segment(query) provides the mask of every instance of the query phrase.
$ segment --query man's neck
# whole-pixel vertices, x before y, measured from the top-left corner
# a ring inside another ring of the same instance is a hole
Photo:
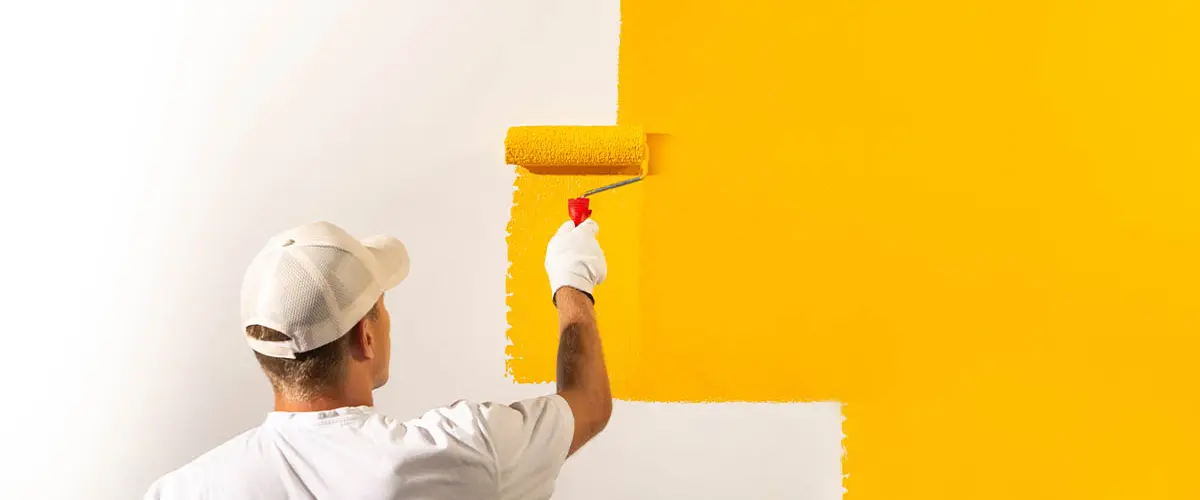
[[[366,406],[373,406],[373,398],[371,392],[367,391],[364,395],[350,396],[346,395],[338,396],[318,396],[303,400],[292,400],[279,393],[275,393],[275,411],[284,412],[310,412],[330,410],[343,407]]]

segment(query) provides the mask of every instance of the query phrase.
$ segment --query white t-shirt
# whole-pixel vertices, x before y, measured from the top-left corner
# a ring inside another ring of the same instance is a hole
[[[144,497],[148,500],[217,499],[225,500],[264,499],[382,500],[387,499],[548,499],[572,441],[574,422],[570,407],[560,396],[552,395],[505,405],[489,403],[478,404],[462,401],[404,422],[379,414],[370,407],[346,407],[328,411],[300,413],[272,412],[260,427],[241,434],[155,482]]]

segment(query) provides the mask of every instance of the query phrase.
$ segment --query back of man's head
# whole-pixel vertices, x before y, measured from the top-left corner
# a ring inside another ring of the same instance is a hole
[[[407,275],[409,267],[408,254],[402,243],[393,237],[379,236],[360,241],[335,225],[324,221],[294,228],[272,237],[250,264],[242,285],[242,320],[246,339],[276,392],[278,398],[296,402],[317,399],[332,400],[343,399],[347,391],[368,394],[356,400],[369,399],[369,391],[386,381],[390,347],[390,322],[382,301],[383,293],[401,282]]]
[[[256,359],[270,381],[274,391],[294,401],[310,400],[315,398],[336,396],[345,381],[351,357],[351,341],[363,327],[363,322],[359,322],[351,331],[330,343],[312,350],[296,354],[295,359],[271,357],[255,351]],[[287,335],[261,325],[251,325],[246,328],[246,335],[253,339],[272,342],[291,340]],[[363,321],[372,321],[377,319],[379,309],[377,305],[369,311]]]

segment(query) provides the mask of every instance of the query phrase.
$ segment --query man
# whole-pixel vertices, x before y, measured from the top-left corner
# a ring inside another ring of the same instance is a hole
[[[549,497],[563,461],[602,430],[610,418],[612,401],[593,308],[592,291],[606,276],[606,262],[596,238],[598,224],[589,220],[577,227],[567,221],[549,242],[545,262],[560,323],[557,394],[510,404],[460,402],[428,412],[418,419],[402,421],[375,412],[372,391],[388,380],[390,351],[390,319],[382,295],[408,276],[409,262],[406,248],[394,237],[377,237],[359,241],[335,225],[323,222],[297,227],[273,237],[251,263],[242,284],[241,312],[246,338],[274,389],[275,409],[259,427],[234,438],[155,482],[146,495],[146,499],[532,499]]]

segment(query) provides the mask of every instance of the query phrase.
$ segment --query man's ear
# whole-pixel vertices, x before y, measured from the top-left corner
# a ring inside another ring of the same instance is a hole
[[[376,345],[375,341],[373,328],[368,324],[368,320],[365,318],[355,325],[349,334],[352,336],[350,342],[353,356],[359,359],[367,360],[375,358],[375,349]]]

